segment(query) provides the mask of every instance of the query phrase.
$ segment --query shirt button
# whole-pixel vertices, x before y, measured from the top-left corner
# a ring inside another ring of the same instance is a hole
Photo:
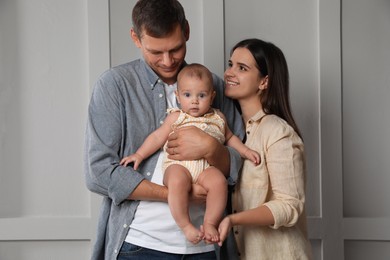
[[[162,82],[161,79],[157,79],[159,80],[156,82],[161,83]]]
[[[152,174],[149,172],[147,172],[147,176],[150,176]]]
[[[248,136],[250,133],[250,131],[249,131],[246,132]]]
[[[126,228],[127,228],[127,224],[124,224],[123,227]]]
[[[160,121],[160,125],[164,124],[163,123],[163,121]]]
[[[159,94],[159,97],[162,98],[163,96],[163,94]]]
[[[115,248],[114,253],[117,254],[118,252],[117,248],[116,250]]]

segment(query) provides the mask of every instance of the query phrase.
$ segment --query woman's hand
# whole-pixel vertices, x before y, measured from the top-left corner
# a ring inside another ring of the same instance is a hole
[[[218,245],[221,247],[224,241],[227,237],[232,227],[232,223],[230,218],[230,214],[229,216],[226,216],[220,223],[218,228],[219,236],[219,240]]]

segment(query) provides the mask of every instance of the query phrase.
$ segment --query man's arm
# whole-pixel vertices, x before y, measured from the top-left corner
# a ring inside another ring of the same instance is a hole
[[[162,186],[151,182],[145,179],[144,180],[140,182],[138,186],[136,188],[128,197],[129,200],[150,200],[167,202],[168,190],[166,186]]]
[[[161,126],[149,135],[141,146],[137,151],[143,158],[144,159],[148,157],[154,153],[158,150],[164,145],[167,140],[169,135],[172,131],[172,127],[171,129],[172,124],[176,121],[179,115],[179,112],[173,112],[169,114],[168,115]]]
[[[151,184],[140,172],[136,171],[131,167],[126,167],[119,165],[120,157],[125,149],[129,149],[129,151],[136,151],[137,145],[133,141],[129,144],[125,143],[124,138],[129,130],[125,122],[128,111],[124,108],[123,91],[124,87],[119,85],[117,81],[118,76],[112,70],[103,74],[96,84],[90,101],[88,113],[88,120],[85,139],[85,173],[86,185],[89,190],[95,193],[111,198],[115,204],[119,204],[130,197],[136,198],[147,198],[151,200],[166,200],[166,193],[161,191],[165,187],[154,184]],[[153,172],[157,159],[158,155],[154,155],[145,161],[144,172]],[[142,140],[146,137],[144,131],[136,131],[137,136],[130,136],[135,140],[139,139]],[[133,131],[137,129],[139,130],[137,124],[134,124]],[[136,120],[138,114],[134,114],[132,119]],[[132,147],[124,147],[128,145],[132,145]]]
[[[177,120],[179,113],[171,112],[166,118],[161,126],[150,134],[147,137],[142,144],[135,153],[125,157],[120,161],[121,166],[126,166],[132,163],[134,164],[133,169],[137,170],[139,165],[141,164],[143,160],[147,158],[156,152],[163,147],[166,142],[169,135],[172,130],[171,125]]]

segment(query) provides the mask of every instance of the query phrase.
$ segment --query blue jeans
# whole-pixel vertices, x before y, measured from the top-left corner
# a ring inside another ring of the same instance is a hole
[[[125,242],[124,242],[120,251],[117,258],[119,260],[151,260],[155,259],[162,260],[217,260],[215,251],[208,252],[204,253],[184,255],[180,254],[175,254],[163,252],[145,248]]]

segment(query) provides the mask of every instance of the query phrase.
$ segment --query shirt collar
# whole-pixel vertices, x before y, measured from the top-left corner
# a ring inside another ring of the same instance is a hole
[[[259,121],[265,116],[266,116],[266,115],[262,109],[260,109],[255,115],[250,118],[248,122],[252,122]]]
[[[153,90],[157,83],[159,83],[163,84],[164,83],[159,77],[151,68],[145,61],[143,57],[139,60],[141,60],[141,65],[142,69],[144,69],[149,85]],[[187,64],[184,60],[182,67],[186,66]]]
[[[158,82],[159,84],[159,78],[158,76],[150,67],[145,61],[144,58],[141,58],[140,66],[145,72],[146,78],[150,87],[153,89]]]

